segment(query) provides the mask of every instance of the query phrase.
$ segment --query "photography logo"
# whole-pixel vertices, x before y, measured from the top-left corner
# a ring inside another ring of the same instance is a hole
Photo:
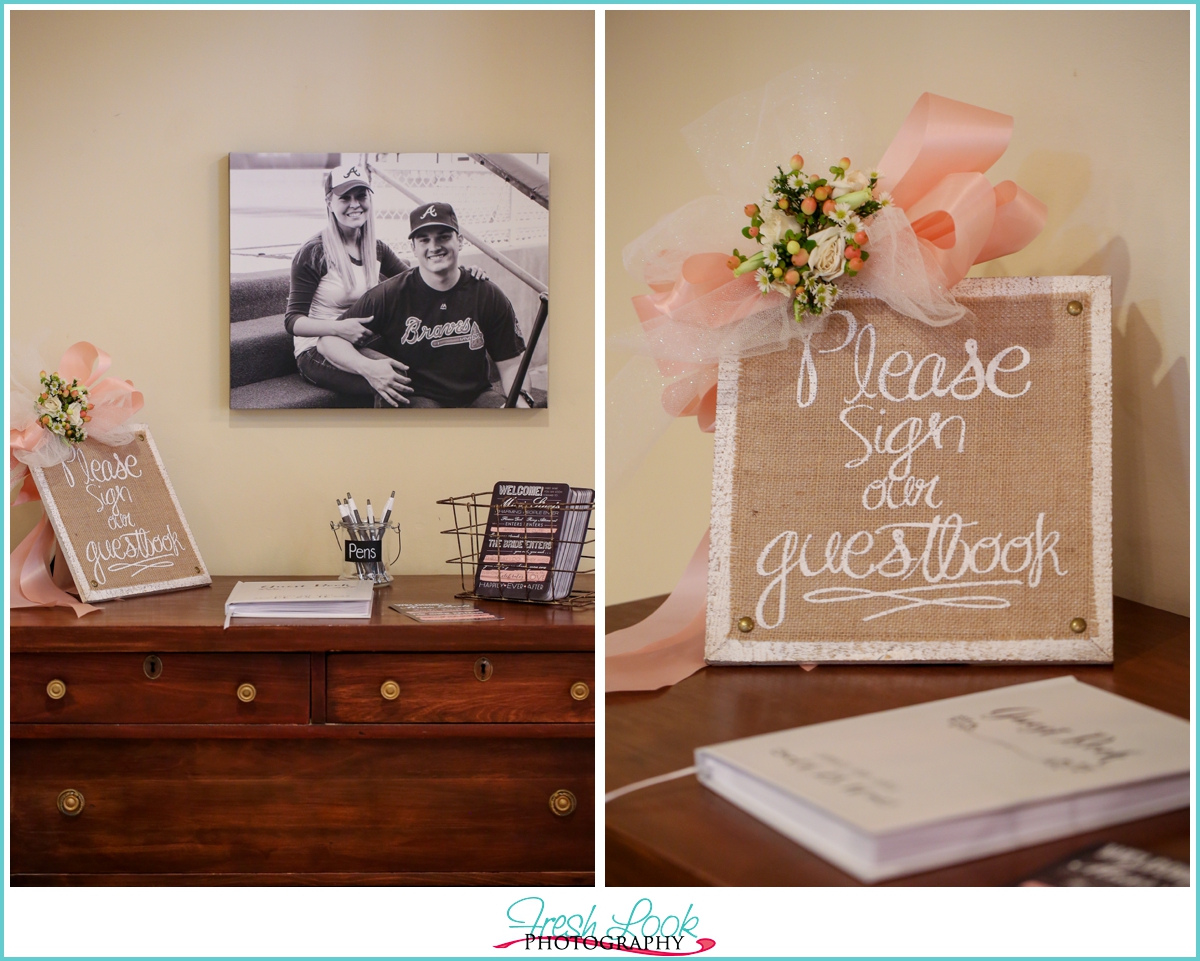
[[[612,915],[611,922],[601,934],[595,916],[598,907],[592,905],[586,915],[582,912],[555,914],[547,911],[544,899],[534,896],[520,899],[509,906],[507,913],[509,929],[526,931],[523,936],[494,945],[495,949],[511,949],[530,951],[614,951],[637,955],[660,957],[683,957],[702,954],[715,947],[715,939],[696,936],[700,920],[690,903],[683,913],[656,914],[651,898],[640,898],[628,912]]]

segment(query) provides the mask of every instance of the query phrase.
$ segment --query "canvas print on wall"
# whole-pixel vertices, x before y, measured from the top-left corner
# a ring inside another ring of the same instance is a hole
[[[548,407],[548,287],[549,154],[231,153],[229,158],[230,236],[230,407],[236,409],[377,407],[386,409]]]

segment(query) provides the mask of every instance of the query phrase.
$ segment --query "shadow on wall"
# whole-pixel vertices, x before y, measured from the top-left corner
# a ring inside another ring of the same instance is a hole
[[[1163,353],[1153,322],[1159,320],[1159,302],[1152,300],[1124,305],[1131,268],[1128,246],[1122,238],[1115,238],[1072,273],[1086,275],[1111,275],[1113,282],[1113,475],[1114,593],[1185,615],[1189,590],[1189,524],[1178,521],[1189,516],[1189,373],[1187,361],[1181,357],[1160,377]],[[1124,332],[1119,326],[1124,313]]]

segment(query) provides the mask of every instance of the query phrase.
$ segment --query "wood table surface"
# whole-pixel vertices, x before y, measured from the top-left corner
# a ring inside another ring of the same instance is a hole
[[[371,619],[265,619],[237,618],[222,632],[219,651],[288,651],[313,649],[315,628],[319,628],[319,646],[326,650],[375,650],[381,628],[388,630],[387,650],[502,650],[511,651],[536,650],[593,651],[595,612],[555,606],[472,599],[470,604],[501,616],[502,620],[471,623],[469,632],[452,623],[420,623],[390,608],[393,603],[453,603],[462,586],[458,575],[414,575],[400,577],[377,591]],[[163,631],[169,631],[174,651],[214,651],[212,631],[224,624],[224,603],[238,580],[319,580],[314,578],[214,576],[212,586],[99,603],[99,611],[77,618],[69,608],[11,609],[12,652],[64,652],[103,649],[152,652],[162,646]],[[582,576],[576,586],[585,589]]]
[[[1069,674],[1079,680],[1187,719],[1190,715],[1190,638],[1189,619],[1116,597],[1114,666],[821,665],[808,672],[799,667],[709,667],[665,690],[606,695],[606,791],[693,765],[693,749],[742,737]],[[689,776],[633,792],[606,805],[606,884],[614,886],[633,885],[834,886],[860,882],[740,810]],[[1188,862],[1189,858],[1189,811],[1182,810],[895,880],[890,885],[1012,885],[1088,845],[1111,840]],[[607,608],[606,629],[612,632],[640,621],[666,599],[660,596]]]

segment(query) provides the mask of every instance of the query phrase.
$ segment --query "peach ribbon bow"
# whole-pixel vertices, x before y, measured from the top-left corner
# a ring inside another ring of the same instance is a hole
[[[926,92],[919,98],[879,162],[880,189],[889,191],[897,205],[903,209],[918,239],[931,253],[950,288],[965,277],[971,266],[1019,251],[1031,242],[1045,226],[1047,207],[1012,181],[1005,181],[994,188],[984,175],[1006,150],[1013,130],[1013,117]]]
[[[103,376],[111,365],[111,356],[86,342],[79,342],[67,348],[56,371],[65,381],[77,380],[88,387],[91,419],[88,425],[88,435],[103,442],[122,441],[120,427],[143,406],[143,395],[129,382]],[[55,550],[55,537],[48,519],[44,514],[35,527],[10,554],[10,607],[67,606],[80,616],[100,608],[79,601],[63,590],[71,582],[64,563],[57,564],[53,575],[49,566]],[[12,485],[21,484],[13,505],[41,499],[23,458],[32,459],[56,438],[31,417],[24,426],[10,428],[9,438]]]

